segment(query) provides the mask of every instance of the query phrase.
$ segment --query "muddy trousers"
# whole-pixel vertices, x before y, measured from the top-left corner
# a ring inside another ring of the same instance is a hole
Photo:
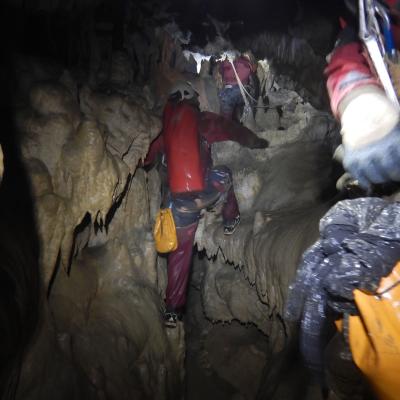
[[[220,102],[220,114],[229,119],[233,119],[235,109],[239,108],[244,106],[244,101],[240,89],[238,85],[228,85],[221,90],[218,95]]]
[[[220,114],[225,117],[229,119],[235,119],[235,114],[238,118],[237,112],[240,112],[242,118],[244,105],[245,105],[240,89],[238,85],[229,85],[224,88],[220,91],[218,95],[220,103]],[[246,90],[253,98],[256,94],[254,88],[249,85],[245,85]],[[253,115],[255,115],[256,109],[254,101],[250,97],[249,102]]]
[[[231,172],[228,167],[220,166],[212,169],[207,176],[205,190],[201,192],[195,192],[176,195],[172,195],[172,209],[176,225],[178,244],[177,249],[168,255],[168,282],[166,292],[166,306],[168,311],[177,311],[182,310],[185,305],[188,280],[190,273],[190,268],[192,259],[194,239],[201,210],[211,208],[220,202],[223,202],[222,215],[224,224],[228,224],[236,218],[239,214],[238,204],[233,189]]]

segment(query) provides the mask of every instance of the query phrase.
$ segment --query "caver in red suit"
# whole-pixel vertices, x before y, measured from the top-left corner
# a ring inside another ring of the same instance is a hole
[[[400,181],[400,141],[399,112],[387,97],[376,76],[371,70],[360,42],[354,29],[348,26],[342,30],[325,72],[327,79],[327,86],[333,113],[340,120],[344,158],[343,163],[344,167],[359,183],[363,188],[369,188],[371,184],[376,184],[391,181]],[[394,31],[395,42],[399,43],[398,27]],[[395,7],[397,2],[388,0],[389,6]]]
[[[163,123],[163,129],[161,133],[151,145],[145,164],[151,163],[159,153],[165,155],[170,196],[169,199],[177,228],[178,248],[168,255],[168,283],[166,293],[166,303],[167,311],[182,311],[186,301],[186,292],[193,247],[194,238],[201,209],[213,207],[218,202],[223,203],[222,214],[224,225],[224,233],[229,234],[234,232],[229,229],[234,228],[240,220],[238,206],[233,188],[231,171],[225,166],[213,167],[211,156],[211,144],[220,141],[232,140],[250,148],[264,148],[268,146],[268,142],[258,137],[250,130],[217,114],[209,112],[200,112],[197,105],[197,97],[190,87],[186,90],[177,90],[169,100],[164,110]],[[180,84],[185,88],[185,82]]]
[[[233,67],[234,66],[239,79],[245,88],[253,95],[255,90],[254,86],[255,84],[254,79],[252,79],[257,68],[257,63],[251,61],[252,56],[241,55],[237,57],[233,60],[233,64],[227,59],[219,63],[219,71],[222,78],[223,86],[219,92],[220,106],[220,113],[227,118],[232,119],[236,108],[244,106],[244,101]]]

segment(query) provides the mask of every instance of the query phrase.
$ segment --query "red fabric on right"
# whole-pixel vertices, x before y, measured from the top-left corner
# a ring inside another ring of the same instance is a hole
[[[380,86],[378,81],[371,71],[368,63],[365,57],[362,53],[362,48],[361,44],[357,42],[353,42],[339,47],[335,49],[328,65],[324,72],[327,77],[327,87],[330,98],[332,112],[338,118],[338,106],[343,97],[357,87],[372,84]]]

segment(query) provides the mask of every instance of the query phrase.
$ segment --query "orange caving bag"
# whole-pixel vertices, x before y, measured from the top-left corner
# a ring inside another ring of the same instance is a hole
[[[160,209],[156,217],[154,229],[153,234],[155,240],[156,248],[157,252],[162,253],[168,253],[173,251],[177,249],[178,244],[175,224],[171,208],[166,208],[164,209]]]
[[[348,329],[350,347],[354,361],[370,382],[379,400],[400,400],[400,277],[400,262],[398,262],[390,274],[381,280],[379,288],[375,294],[367,294],[359,290],[354,290],[355,302],[359,311],[359,316],[350,316]]]

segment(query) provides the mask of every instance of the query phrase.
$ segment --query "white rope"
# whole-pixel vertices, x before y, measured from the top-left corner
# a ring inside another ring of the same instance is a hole
[[[246,95],[247,94],[251,100],[253,100],[257,105],[258,103],[258,102],[246,89],[242,83],[238,75],[232,60],[231,58],[228,58],[229,61],[232,66],[234,73],[236,78],[243,98],[246,106],[250,108]],[[261,108],[266,109],[271,107],[268,106],[257,106],[254,108]]]
[[[244,93],[245,92],[248,96],[248,97],[256,103],[258,103],[257,99],[254,98],[247,90],[245,86],[243,86]]]
[[[249,103],[247,98],[245,94],[245,89],[237,73],[236,69],[232,60],[230,58],[229,61],[232,66],[236,79],[238,83],[239,88],[245,104],[248,108],[249,107]]]

